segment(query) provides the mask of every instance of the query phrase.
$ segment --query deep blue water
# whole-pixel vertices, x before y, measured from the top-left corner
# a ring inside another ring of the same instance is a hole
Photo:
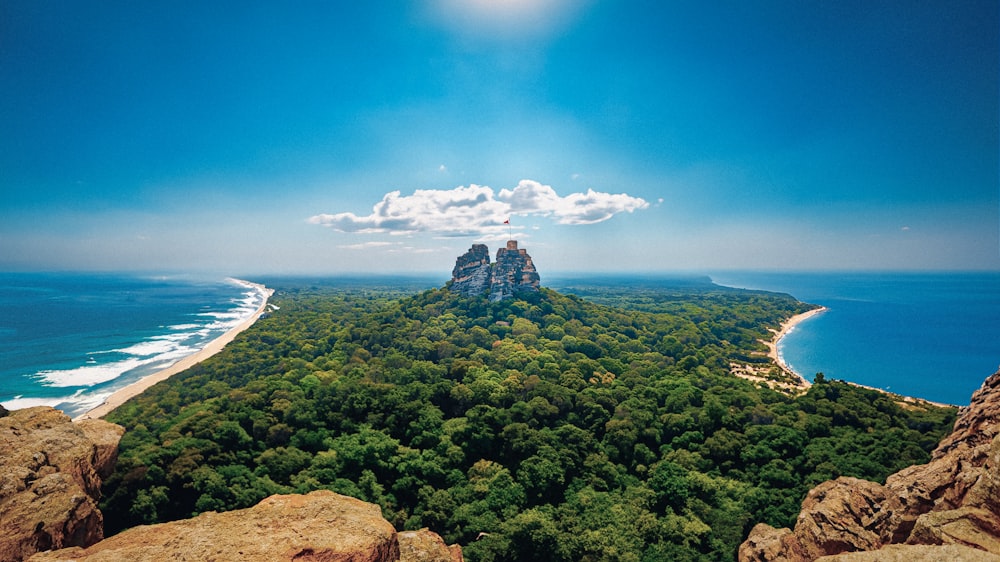
[[[204,281],[181,277],[144,277],[113,275],[0,273],[0,402],[9,409],[50,404],[75,417],[100,404],[113,391],[195,352],[253,314],[264,298],[258,290],[235,280]]]
[[[752,273],[728,272],[711,275],[714,282],[731,287],[761,289],[788,293],[803,301],[823,305],[830,310],[800,324],[780,342],[779,350],[788,365],[810,381],[820,371],[828,378],[841,379],[929,400],[967,406],[973,392],[1000,366],[1000,273]]]

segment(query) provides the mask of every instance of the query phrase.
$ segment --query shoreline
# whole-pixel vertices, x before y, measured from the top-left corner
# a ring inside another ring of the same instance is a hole
[[[798,379],[802,387],[808,389],[813,385],[804,376],[790,367],[779,352],[778,347],[782,338],[789,334],[796,326],[804,321],[829,310],[827,307],[821,306],[793,316],[782,323],[780,329],[775,333],[775,337],[764,343],[768,348],[767,356],[772,359],[777,366],[783,371]]]
[[[263,297],[262,302],[254,313],[244,321],[208,343],[201,349],[192,354],[182,358],[168,367],[144,377],[112,393],[106,400],[96,407],[76,417],[72,421],[78,421],[90,419],[101,419],[115,409],[152,386],[203,361],[219,352],[239,334],[253,325],[266,310],[269,299],[275,291],[261,284],[233,279],[237,284],[257,290]]]
[[[782,338],[792,331],[797,325],[806,320],[829,310],[826,306],[821,306],[794,316],[785,321],[773,339],[765,343],[769,350],[767,356],[772,359],[777,366],[785,372],[798,379],[802,387],[807,390],[813,385],[804,376],[790,367],[778,351],[778,346]],[[927,403],[937,407],[954,408],[959,406],[903,395],[872,386],[844,380],[838,382],[841,382],[858,387],[883,393],[899,401],[909,404]]]

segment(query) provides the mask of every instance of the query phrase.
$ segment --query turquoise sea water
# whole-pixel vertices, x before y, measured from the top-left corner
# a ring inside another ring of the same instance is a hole
[[[841,379],[929,400],[967,406],[973,392],[1000,366],[1000,273],[747,273],[729,272],[711,275],[717,284],[741,288],[761,289],[788,293],[803,301],[823,305],[830,310],[800,324],[779,343],[779,351],[789,366],[809,380],[822,371],[827,378]]]
[[[265,296],[251,285],[235,280],[200,281],[182,277],[146,277],[107,275],[0,273],[0,402],[9,409],[50,404],[75,417],[100,404],[113,391],[172,364],[197,351],[253,314]]]
[[[0,273],[0,402],[10,409],[42,404],[56,406],[74,417],[101,403],[113,391],[189,355],[251,315],[264,297],[250,286],[231,280],[202,281],[185,278],[160,278],[128,276]],[[786,292],[803,301],[824,305],[830,310],[803,323],[782,340],[779,350],[787,362],[810,381],[818,371],[830,378],[843,379],[940,402],[967,405],[972,393],[1000,364],[1000,273],[952,274],[867,274],[817,273],[802,274],[725,272],[711,275],[715,283],[733,287]],[[385,281],[353,279],[352,284],[386,285]],[[421,284],[420,289],[444,283]]]

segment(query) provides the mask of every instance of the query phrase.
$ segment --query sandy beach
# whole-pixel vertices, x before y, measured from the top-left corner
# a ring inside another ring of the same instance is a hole
[[[204,348],[180,360],[168,367],[143,378],[123,388],[116,391],[100,405],[74,419],[76,420],[95,419],[102,418],[113,410],[157,383],[162,381],[195,365],[219,352],[239,334],[251,326],[265,311],[270,297],[274,291],[262,285],[239,280],[240,284],[253,288],[262,293],[264,297],[259,307],[248,319],[207,344]]]
[[[767,355],[784,371],[800,379],[803,387],[807,388],[813,384],[800,374],[796,372],[786,363],[778,352],[778,345],[781,339],[785,336],[800,323],[812,317],[827,311],[827,307],[820,307],[791,317],[782,324],[780,329],[772,340],[765,343],[769,350]]]
[[[798,324],[814,316],[827,311],[827,307],[820,307],[792,317],[785,322],[772,340],[765,343],[769,349],[768,356],[783,370],[799,379],[802,383],[802,387],[808,389],[812,384],[799,373],[793,370],[783,359],[778,352],[778,345],[781,339],[791,331]],[[904,403],[917,405],[924,403],[940,407],[955,407],[954,405],[901,395],[884,389],[847,381],[842,381],[851,385],[884,393]]]

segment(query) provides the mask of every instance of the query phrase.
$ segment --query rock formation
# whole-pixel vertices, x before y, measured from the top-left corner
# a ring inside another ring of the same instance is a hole
[[[465,562],[460,545],[453,545],[447,546],[444,541],[439,535],[425,528],[417,531],[406,531],[398,533],[398,537],[400,548],[400,562]]]
[[[538,290],[540,278],[534,266],[531,258],[524,249],[518,249],[517,240],[508,240],[506,248],[498,248],[496,262],[493,267],[491,278],[489,299],[494,302],[513,297],[518,292],[530,292]]]
[[[207,512],[187,520],[135,527],[86,548],[75,547],[61,550],[39,553],[30,558],[30,562],[108,562],[126,560],[138,562],[158,562],[164,560],[203,560],[252,562],[275,561],[332,561],[356,562],[425,561],[462,562],[461,549],[450,550],[438,535],[425,530],[397,534],[391,524],[383,518],[379,506],[321,489],[305,495],[278,495],[267,498],[251,508],[221,513]]]
[[[454,268],[451,287],[452,291],[468,297],[488,294],[490,301],[495,302],[513,297],[519,292],[533,292],[538,290],[540,278],[531,258],[524,249],[518,249],[517,241],[509,240],[505,248],[498,248],[496,262],[491,265],[487,246],[475,243],[468,252],[458,257]]]
[[[474,244],[467,253],[458,257],[452,273],[453,277],[451,290],[464,296],[476,296],[484,294],[489,290],[492,270],[488,246],[481,244]]]
[[[38,551],[71,546],[87,546],[103,539],[103,517],[97,507],[103,478],[112,473],[117,457],[117,445],[124,431],[122,427],[100,420],[73,423],[69,417],[57,410],[47,407],[35,407],[10,412],[0,417],[0,561],[20,561]]]
[[[208,512],[188,520],[136,527],[104,540],[103,517],[97,507],[102,481],[113,471],[123,427],[100,420],[73,422],[62,412],[45,406],[8,412],[0,406],[0,562],[78,560],[82,562],[186,560],[249,561],[293,560],[304,561],[424,561],[463,562],[460,546],[446,546],[440,536],[426,529],[398,534],[382,516],[379,506],[327,491],[318,491],[305,495],[271,496],[250,509],[221,513]]]
[[[889,477],[885,485],[844,477],[821,484],[809,492],[793,530],[773,528],[765,524],[756,525],[738,551],[740,561],[798,561],[929,560],[1000,560],[1000,371],[986,380],[956,421],[953,432],[940,443],[928,464],[909,467]]]

